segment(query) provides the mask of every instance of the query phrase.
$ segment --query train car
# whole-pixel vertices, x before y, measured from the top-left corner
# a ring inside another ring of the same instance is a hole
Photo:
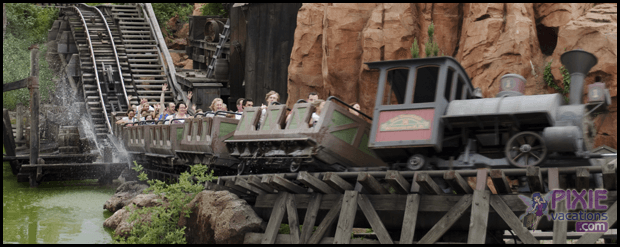
[[[516,74],[504,75],[501,80],[501,92],[494,98],[482,99],[478,90],[474,89],[465,71],[458,62],[451,57],[443,57],[373,62],[365,63],[372,69],[380,69],[380,74],[369,146],[383,161],[396,164],[409,170],[434,169],[449,169],[487,167],[501,168],[514,167],[572,165],[589,165],[589,159],[595,156],[590,152],[595,134],[591,114],[595,111],[604,112],[611,102],[609,92],[599,87],[595,87],[589,102],[585,105],[581,101],[583,82],[586,74],[597,62],[596,56],[584,51],[576,50],[562,54],[561,61],[571,73],[572,81],[570,104],[566,105],[561,94],[523,95],[526,79]]]
[[[284,105],[271,105],[266,110],[266,115],[262,123],[258,124],[262,111],[259,107],[246,108],[232,140],[225,140],[233,157],[238,157],[241,161],[238,170],[238,174],[250,172],[275,171],[284,171],[297,172],[301,170],[342,171],[355,168],[370,169],[377,169],[386,168],[387,164],[380,160],[369,150],[367,145],[370,132],[370,124],[364,119],[349,112],[350,105],[339,106],[335,97],[325,103],[320,115],[320,119],[313,127],[309,127],[309,121],[315,109],[311,104],[302,102],[295,104],[291,112],[290,120],[286,122],[288,108]]]
[[[189,169],[190,165],[199,164],[208,165],[220,174],[225,174],[236,170],[239,161],[228,153],[224,140],[231,138],[239,120],[232,118],[225,118],[223,114],[236,114],[231,112],[210,112],[203,114],[197,114],[196,118],[188,119],[178,119],[168,120],[171,124],[167,124],[163,121],[144,121],[133,124],[116,124],[114,128],[116,135],[114,139],[119,139],[132,160],[136,160],[140,164],[145,164],[154,169],[173,174],[178,174]],[[206,117],[207,114],[217,117]]]

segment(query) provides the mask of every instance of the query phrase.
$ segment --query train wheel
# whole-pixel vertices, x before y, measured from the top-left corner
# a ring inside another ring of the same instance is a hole
[[[505,148],[505,155],[508,162],[514,166],[521,167],[538,166],[546,159],[547,153],[547,149],[543,139],[541,136],[534,132],[526,131],[527,132],[522,132],[515,135],[509,139]]]
[[[301,168],[301,164],[300,162],[290,161],[290,166],[289,164],[290,172],[295,173],[299,172]]]
[[[242,175],[245,171],[246,173],[246,169],[247,165],[246,167],[247,162],[245,161],[243,161],[237,165],[237,175]]]
[[[413,171],[422,170],[424,167],[426,162],[426,158],[422,155],[420,154],[416,154],[412,156],[411,156],[407,162],[406,167],[408,170]]]

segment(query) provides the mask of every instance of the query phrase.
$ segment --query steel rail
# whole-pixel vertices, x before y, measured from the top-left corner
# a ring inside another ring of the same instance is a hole
[[[118,70],[124,96],[127,103],[127,107],[131,109],[131,105],[128,99],[128,98],[123,77],[122,73],[122,69],[120,63],[119,58],[113,38],[111,31],[107,22],[104,15],[102,13],[98,8],[81,3],[81,4],[85,6],[96,10],[102,18],[109,36],[111,44],[113,49],[112,49],[114,53],[116,63],[118,67]]]
[[[81,19],[89,46],[89,51],[90,51],[93,64],[94,73],[102,107],[105,117],[106,124],[108,128],[110,134],[113,134],[112,129],[107,112],[105,109],[105,106],[102,94],[102,90],[101,90],[96,61],[94,54],[93,47],[87,25],[82,13],[79,8],[75,6],[71,6],[71,8],[74,8],[80,17]],[[84,82],[81,83],[84,85]]]

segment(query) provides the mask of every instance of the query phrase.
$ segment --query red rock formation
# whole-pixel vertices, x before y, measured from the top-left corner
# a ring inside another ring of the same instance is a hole
[[[303,5],[299,12],[294,44],[289,67],[289,107],[298,99],[307,97],[309,91],[318,91],[322,99],[334,95],[348,102],[359,101],[365,113],[371,114],[375,103],[378,72],[369,70],[364,62],[410,58],[410,46],[417,37],[421,56],[424,52],[424,44],[428,39],[427,29],[431,21],[435,24],[435,39],[444,54],[453,56],[463,65],[476,87],[481,87],[484,97],[493,97],[499,90],[498,79],[506,73],[519,73],[527,79],[526,94],[556,93],[547,87],[542,78],[545,63],[553,59],[552,71],[557,83],[561,80],[559,56],[565,51],[580,48],[593,53],[599,61],[586,79],[585,87],[599,77],[611,91],[614,103],[610,108],[611,113],[603,120],[601,115],[596,120],[599,129],[596,144],[617,147],[617,115],[616,106],[617,80],[617,4],[567,3],[550,4],[496,3],[463,3],[438,3],[320,4],[312,3]]]

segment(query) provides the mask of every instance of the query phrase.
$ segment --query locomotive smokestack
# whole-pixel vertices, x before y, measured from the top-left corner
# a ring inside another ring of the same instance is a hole
[[[582,103],[583,88],[584,80],[586,76],[592,67],[597,64],[597,58],[592,54],[588,52],[581,50],[572,50],[561,55],[561,62],[569,72],[571,76],[570,91],[569,103],[573,105]]]

